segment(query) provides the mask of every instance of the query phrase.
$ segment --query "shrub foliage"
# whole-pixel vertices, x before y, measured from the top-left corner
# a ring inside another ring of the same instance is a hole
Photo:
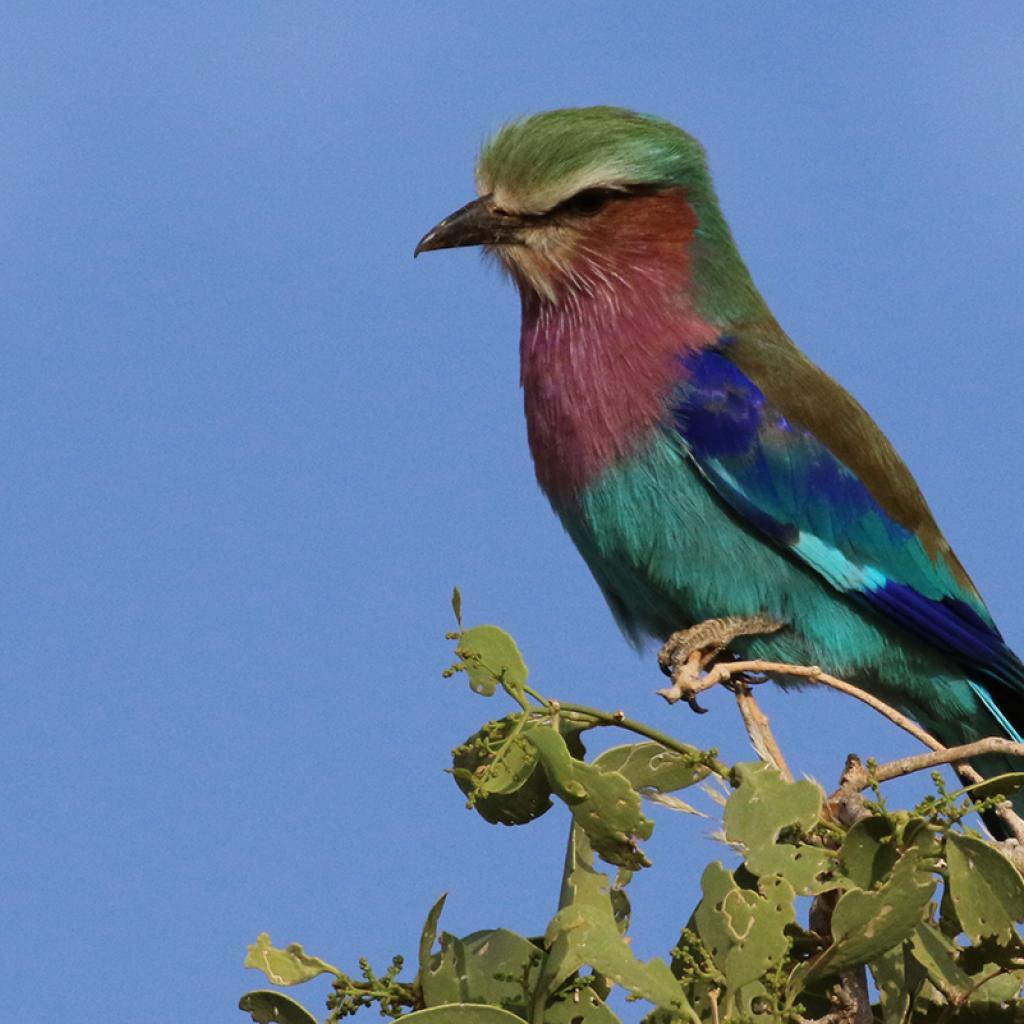
[[[515,640],[494,625],[462,628],[460,596],[454,593],[456,662],[445,674],[463,673],[475,694],[511,697],[516,710],[487,724],[453,751],[452,775],[474,811],[493,824],[524,825],[561,802],[573,818],[558,910],[540,937],[494,928],[459,937],[440,929],[444,897],[425,916],[416,968],[404,981],[401,957],[379,975],[363,960],[353,976],[293,945],[278,949],[264,933],[249,949],[245,965],[261,970],[275,986],[296,986],[326,972],[334,978],[325,1021],[331,1024],[365,1007],[421,1024],[617,1024],[606,998],[615,985],[651,1005],[646,1024],[810,1024],[974,1021],[995,1024],[1024,1020],[1019,994],[1024,980],[1024,949],[1016,926],[1024,920],[1024,881],[1004,851],[968,825],[968,813],[994,805],[1024,784],[1024,774],[950,792],[935,775],[935,793],[910,810],[890,809],[868,763],[866,796],[852,808],[809,781],[790,781],[764,761],[723,765],[714,751],[702,751],[615,713],[551,700],[534,690]],[[723,855],[702,870],[701,896],[672,951],[644,962],[631,952],[628,886],[633,874],[652,867],[642,845],[656,827],[648,813],[693,810],[678,794],[699,785],[721,803]],[[316,1024],[317,1017],[281,991],[257,989],[239,1003],[259,1023]],[[584,738],[596,728],[622,730],[632,741],[587,760]]]

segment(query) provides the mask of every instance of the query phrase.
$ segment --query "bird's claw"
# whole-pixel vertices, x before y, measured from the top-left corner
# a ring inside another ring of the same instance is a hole
[[[708,709],[701,706],[698,701],[696,695],[686,698],[686,702],[690,708],[694,713],[702,715],[708,713]]]
[[[658,659],[661,670],[673,680],[671,686],[656,691],[670,703],[685,701],[695,713],[703,714],[708,711],[697,703],[697,694],[719,682],[713,671],[714,663],[737,637],[775,632],[783,625],[763,613],[755,616],[712,619],[671,635],[659,652]]]

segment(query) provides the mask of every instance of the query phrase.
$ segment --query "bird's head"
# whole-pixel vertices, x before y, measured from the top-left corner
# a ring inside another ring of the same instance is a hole
[[[693,137],[664,120],[609,106],[554,110],[511,122],[482,148],[476,170],[478,198],[443,220],[423,237],[415,252],[479,244],[495,254],[523,291],[553,303],[569,292],[590,292],[603,285],[623,284],[630,270],[650,275],[652,267],[679,268],[690,263],[692,242],[711,243],[723,238],[732,246],[715,197],[702,147]]]

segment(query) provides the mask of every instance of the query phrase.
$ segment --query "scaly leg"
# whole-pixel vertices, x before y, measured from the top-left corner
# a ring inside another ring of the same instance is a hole
[[[670,704],[683,700],[696,712],[705,713],[697,702],[697,696],[706,686],[702,685],[704,675],[732,641],[741,636],[773,633],[784,625],[763,614],[746,617],[730,617],[709,620],[671,635],[659,652],[658,659],[661,670],[673,680],[671,686],[658,691]]]

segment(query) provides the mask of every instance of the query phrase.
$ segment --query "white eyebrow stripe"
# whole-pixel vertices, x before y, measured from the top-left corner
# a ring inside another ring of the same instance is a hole
[[[532,185],[516,188],[501,182],[489,182],[478,176],[477,186],[479,195],[492,194],[495,205],[511,213],[524,214],[543,214],[565,200],[582,191],[593,188],[617,188],[636,183],[636,171],[617,160],[588,166],[565,180],[543,188],[538,188]]]

